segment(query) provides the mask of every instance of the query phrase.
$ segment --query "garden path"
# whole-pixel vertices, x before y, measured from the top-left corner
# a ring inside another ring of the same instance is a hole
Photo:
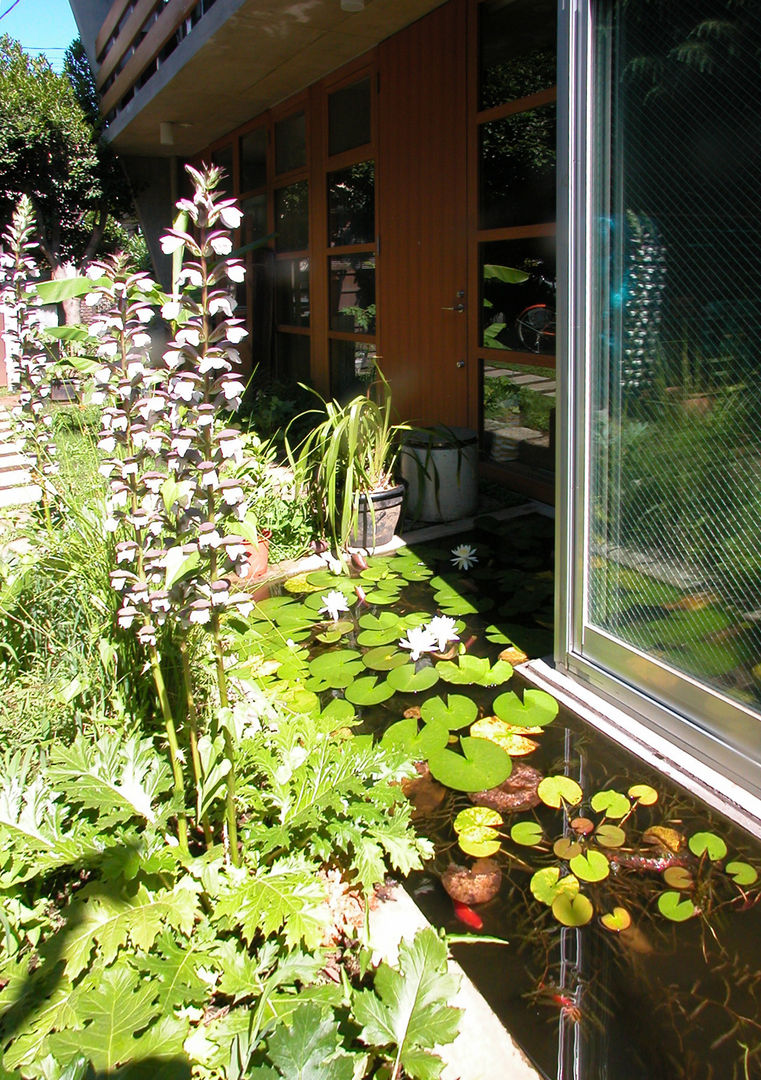
[[[5,516],[12,515],[18,508],[38,503],[42,495],[42,488],[32,481],[29,459],[22,453],[20,445],[14,437],[11,415],[12,399],[0,400],[0,515]]]

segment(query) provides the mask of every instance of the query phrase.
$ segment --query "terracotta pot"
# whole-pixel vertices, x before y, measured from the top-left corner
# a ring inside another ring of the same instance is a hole
[[[264,577],[268,569],[269,547],[271,536],[270,530],[262,529],[259,533],[258,544],[246,543],[249,554],[247,571],[245,575],[246,580],[253,581],[258,580]]]

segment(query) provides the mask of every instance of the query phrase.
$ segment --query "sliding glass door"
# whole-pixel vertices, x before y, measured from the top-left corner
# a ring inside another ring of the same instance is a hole
[[[761,745],[761,5],[740,0],[594,0],[560,34],[571,88],[565,120],[574,167],[565,208],[569,251],[565,292],[571,301],[564,323],[569,368],[566,436],[570,451],[568,470],[565,633],[560,660],[744,782],[759,775]]]

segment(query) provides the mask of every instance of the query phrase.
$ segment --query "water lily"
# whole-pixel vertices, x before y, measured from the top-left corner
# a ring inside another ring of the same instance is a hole
[[[466,544],[460,544],[453,548],[451,552],[452,556],[451,561],[455,568],[461,570],[468,570],[479,561],[476,554],[477,549],[474,546]]]
[[[322,596],[323,606],[319,609],[321,613],[325,612],[330,615],[332,621],[337,621],[341,612],[348,612],[349,609],[346,598],[339,590],[332,590],[326,595]]]
[[[427,629],[436,639],[439,652],[443,652],[450,641],[459,641],[459,636],[456,632],[456,623],[453,618],[446,616],[435,616],[427,625]]]
[[[411,650],[411,661],[417,661],[423,653],[435,651],[437,647],[437,639],[427,626],[411,628],[407,631],[407,637],[399,640],[399,647]]]

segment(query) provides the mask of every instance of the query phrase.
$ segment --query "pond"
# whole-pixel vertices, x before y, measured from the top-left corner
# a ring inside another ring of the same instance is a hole
[[[357,730],[410,747],[421,760],[419,779],[410,788],[420,827],[435,840],[436,855],[425,871],[410,877],[406,885],[431,921],[452,933],[482,935],[484,943],[453,946],[454,954],[542,1074],[552,1080],[748,1079],[761,1071],[761,909],[757,879],[761,853],[756,842],[588,726],[559,710],[549,695],[527,688],[511,667],[526,653],[539,656],[551,649],[553,524],[539,514],[526,514],[501,523],[483,518],[469,537],[373,559],[350,579],[321,571],[288,581],[283,593],[258,603],[253,621],[241,634],[240,673],[278,685],[300,711],[329,696],[337,725],[359,721]],[[260,646],[260,659],[251,659],[254,642]]]

